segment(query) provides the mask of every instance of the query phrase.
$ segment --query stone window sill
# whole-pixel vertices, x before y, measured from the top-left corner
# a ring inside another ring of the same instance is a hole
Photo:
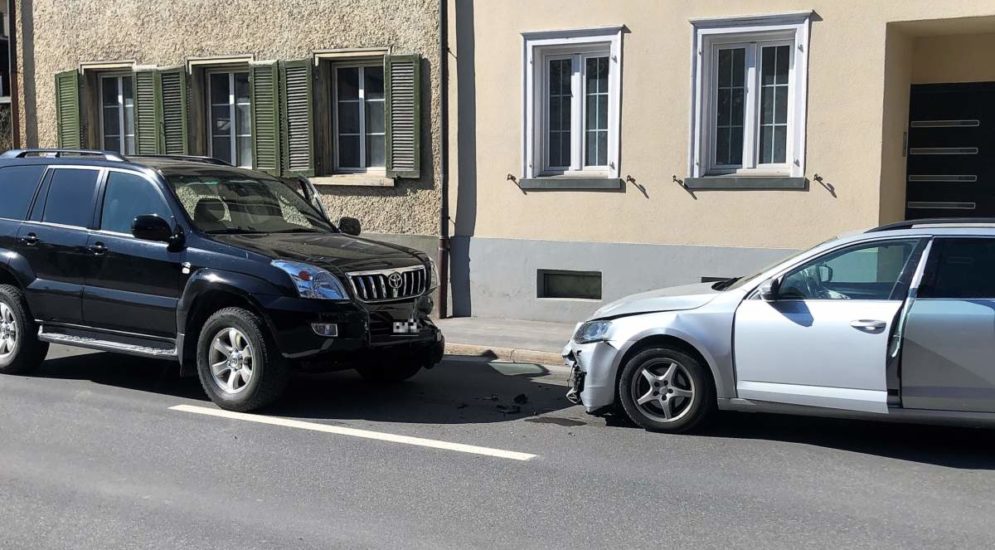
[[[550,176],[552,177],[524,178],[519,180],[519,187],[524,190],[616,190],[621,189],[622,180],[618,178],[606,177],[578,177]]]
[[[689,177],[684,180],[684,187],[690,190],[808,190],[808,180],[803,177],[773,176],[725,176]]]
[[[363,187],[395,187],[394,179],[384,175],[370,174],[334,174],[336,175],[313,177],[309,179],[315,186],[340,186]]]

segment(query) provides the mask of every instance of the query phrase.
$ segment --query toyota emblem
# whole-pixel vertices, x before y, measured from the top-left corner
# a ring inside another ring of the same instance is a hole
[[[397,272],[392,272],[388,277],[388,283],[392,289],[397,290],[401,288],[403,281],[401,274]]]

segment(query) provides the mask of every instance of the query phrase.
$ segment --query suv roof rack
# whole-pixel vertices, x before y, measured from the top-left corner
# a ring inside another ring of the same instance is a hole
[[[24,158],[28,156],[49,156],[59,158],[66,156],[98,156],[110,161],[125,162],[125,158],[117,153],[106,151],[78,149],[50,148],[29,148],[27,149],[12,149],[0,154],[0,158]]]
[[[228,162],[213,157],[190,155],[158,154],[137,154],[132,156],[132,158],[151,158],[173,160],[195,162],[200,162],[208,164],[224,166],[234,166]]]
[[[989,225],[995,225],[995,218],[924,218],[926,219],[908,220],[884,225],[867,230],[865,233],[870,233],[895,230],[909,229],[920,226],[964,225],[968,226]]]

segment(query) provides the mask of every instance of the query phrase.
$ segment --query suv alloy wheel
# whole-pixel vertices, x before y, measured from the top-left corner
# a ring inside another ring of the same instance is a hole
[[[23,294],[17,287],[10,285],[0,285],[0,373],[9,374],[20,374],[29,372],[39,367],[47,353],[49,345],[38,340],[37,335],[38,328],[28,310]]]
[[[202,327],[198,342],[197,364],[199,377],[203,388],[212,401],[224,409],[243,412],[266,406],[277,400],[283,392],[289,380],[289,367],[269,337],[266,326],[256,314],[241,308],[226,308],[212,315]]]

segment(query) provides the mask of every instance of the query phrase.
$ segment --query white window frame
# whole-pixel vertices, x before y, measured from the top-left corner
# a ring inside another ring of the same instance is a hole
[[[375,102],[380,102],[384,104],[384,157],[386,165],[386,131],[388,122],[386,108],[387,97],[386,92],[386,73],[383,59],[377,60],[367,60],[363,61],[332,63],[331,68],[331,92],[332,110],[331,130],[333,141],[333,173],[344,174],[366,174],[382,176],[386,174],[386,166],[378,167],[366,167],[366,105],[368,101],[365,97],[365,68],[378,68],[384,69],[384,97],[380,100],[371,100]],[[359,97],[357,101],[361,104],[359,124],[360,148],[360,167],[344,167],[340,166],[338,119],[339,121],[338,69],[359,68],[359,74],[358,91]]]
[[[524,33],[523,120],[524,133],[523,148],[523,172],[526,178],[559,176],[572,177],[595,177],[618,178],[619,173],[620,110],[621,106],[622,26],[600,28]],[[573,58],[571,113],[571,165],[567,167],[547,167],[548,149],[545,142],[547,125],[547,69],[549,59]],[[609,57],[608,98],[608,137],[607,166],[584,166],[585,140],[586,79],[581,76],[586,69],[586,57]]]
[[[123,88],[123,78],[131,78],[133,107],[132,120],[137,125],[135,118],[137,114],[135,108],[135,82],[134,73],[114,72],[100,74],[98,80],[98,101],[100,137],[100,148],[105,150],[106,146],[104,117],[105,103],[104,105],[103,86],[105,80],[116,80],[118,96],[117,116],[119,123],[119,148],[117,152],[123,155],[135,154],[137,150],[137,141],[136,130],[133,126],[129,135],[125,120],[125,110]],[[127,152],[127,140],[130,136],[135,147],[135,151]]]
[[[239,134],[237,114],[237,107],[241,105],[248,105],[251,113],[251,71],[247,68],[225,68],[205,71],[205,93],[207,128],[207,141],[208,155],[214,157],[213,140],[215,133],[213,122],[213,111],[211,81],[212,75],[224,74],[228,76],[229,93],[228,104],[231,123],[228,134],[230,142],[230,158],[232,163],[244,168],[252,168],[255,159],[247,165],[236,164],[238,160],[238,138],[248,137],[251,142],[253,138],[250,114],[250,132],[246,134]],[[237,103],[235,81],[235,74],[246,74],[250,79],[250,103]]]
[[[803,177],[805,172],[805,150],[809,36],[812,11],[764,16],[691,20],[694,28],[691,67],[692,104],[689,155],[689,174],[693,177],[719,176],[723,175]],[[736,46],[746,48],[746,93],[744,103],[744,149],[742,166],[715,165],[714,132],[717,62],[718,50]],[[785,164],[759,164],[760,102],[760,47],[786,44],[791,47],[792,58],[789,62],[787,133]]]

